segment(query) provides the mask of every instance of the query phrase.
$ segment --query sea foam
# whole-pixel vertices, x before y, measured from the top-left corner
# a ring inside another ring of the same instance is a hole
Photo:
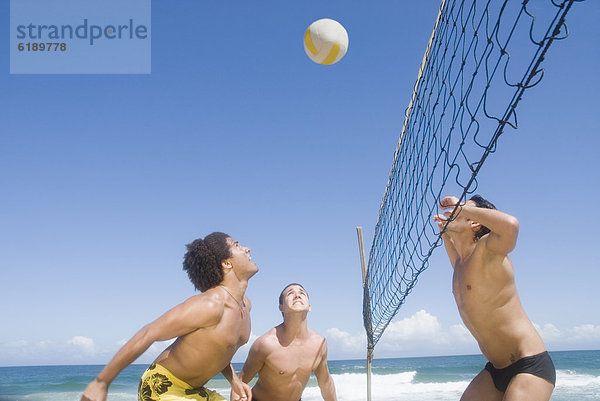
[[[411,395],[415,399],[426,401],[433,400],[445,401],[458,399],[468,384],[468,382],[441,382],[423,383],[415,382],[416,370],[394,374],[380,375],[372,375],[372,398],[381,401],[396,401],[400,399],[410,399]],[[336,387],[337,399],[345,401],[364,401],[366,397],[366,374],[354,374],[332,375]],[[310,401],[322,400],[319,387],[307,387],[303,394],[303,400]]]

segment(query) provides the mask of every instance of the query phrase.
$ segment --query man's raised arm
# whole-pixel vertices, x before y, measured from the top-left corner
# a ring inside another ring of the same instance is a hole
[[[442,237],[443,241],[446,251],[451,263],[451,266],[454,268],[458,254],[452,240],[448,234],[444,233],[441,237]],[[437,222],[440,232],[444,229],[448,219],[448,216],[438,214],[433,217],[433,221]]]
[[[512,251],[516,245],[519,229],[519,223],[516,218],[508,214],[499,211],[495,209],[477,207],[474,201],[467,201],[466,203],[459,206],[459,214],[463,214],[469,219],[486,227],[491,231],[487,239],[487,249],[496,253],[505,255]],[[445,209],[455,207],[459,200],[454,197],[446,197],[441,202],[440,206]]]

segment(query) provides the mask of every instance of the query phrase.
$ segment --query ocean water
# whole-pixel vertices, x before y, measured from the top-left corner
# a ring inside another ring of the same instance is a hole
[[[471,379],[484,367],[485,359],[479,355],[464,356],[378,359],[373,361],[373,401],[431,401],[458,400]],[[84,389],[103,367],[95,365],[78,366],[0,367],[0,401],[78,401]],[[600,400],[600,351],[550,352],[557,369],[557,384],[551,401],[577,401]],[[366,367],[364,360],[328,361],[335,384],[339,401],[362,401],[366,399]],[[120,374],[110,387],[108,401],[136,401],[139,378],[147,365],[131,365]],[[322,400],[316,381],[313,376],[303,394],[303,400],[308,401]],[[225,397],[229,396],[228,382],[223,378],[217,378],[210,381],[206,387],[217,390]],[[241,364],[234,364],[237,371],[241,368]]]

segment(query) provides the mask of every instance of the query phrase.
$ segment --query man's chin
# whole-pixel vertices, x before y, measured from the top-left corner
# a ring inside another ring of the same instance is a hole
[[[257,273],[258,273],[259,269],[257,265],[254,263],[252,263],[252,264],[254,268],[250,273],[250,274],[249,278],[253,276]]]

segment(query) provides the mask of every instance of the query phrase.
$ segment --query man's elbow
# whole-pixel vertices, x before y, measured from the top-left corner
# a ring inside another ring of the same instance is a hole
[[[519,223],[518,219],[512,216],[509,216],[507,225],[510,235],[515,241],[518,236],[519,230]]]
[[[503,252],[508,253],[512,251],[516,247],[519,229],[519,223],[517,219],[512,216],[508,216],[504,228],[504,232],[500,235],[504,240],[502,241],[503,245]]]

